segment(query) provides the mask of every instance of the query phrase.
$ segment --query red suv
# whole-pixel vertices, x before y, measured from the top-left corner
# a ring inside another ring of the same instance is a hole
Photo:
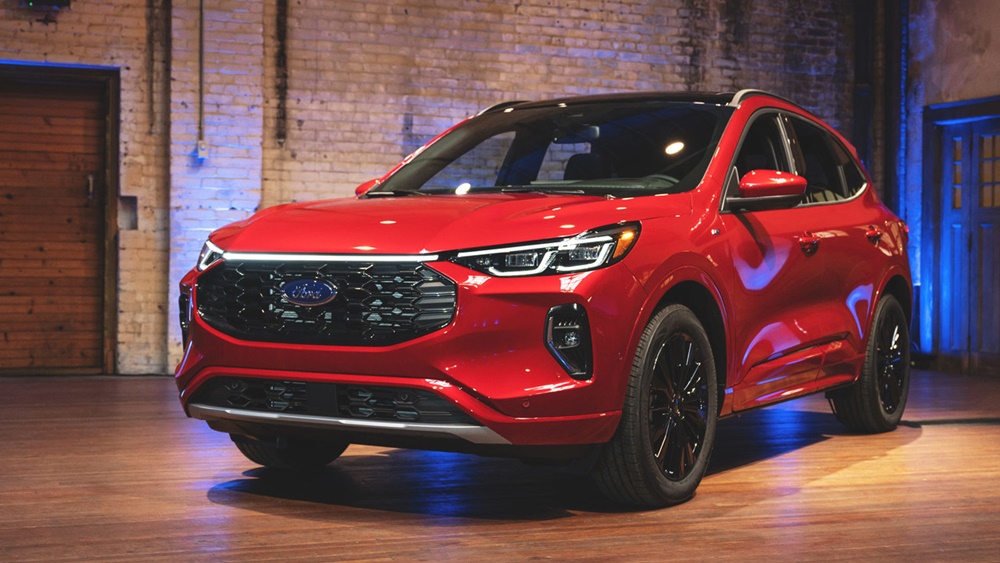
[[[856,432],[876,432],[894,429],[902,415],[908,390],[911,294],[906,225],[882,204],[848,141],[810,113],[774,95],[748,90],[732,94],[625,94],[500,104],[472,117],[433,140],[383,177],[358,187],[356,198],[277,205],[212,233],[192,271],[181,282],[180,313],[185,352],[175,377],[186,414],[229,434],[245,457],[264,466],[300,470],[323,467],[353,443],[462,451],[585,464],[598,487],[612,499],[633,505],[662,506],[690,499],[707,468],[718,418],[815,392],[827,391],[839,419]]]

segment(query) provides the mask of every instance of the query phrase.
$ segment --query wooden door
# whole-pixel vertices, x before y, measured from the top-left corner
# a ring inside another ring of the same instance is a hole
[[[106,171],[108,108],[106,86],[99,83],[73,83],[4,78],[0,82],[0,372],[58,373],[66,370],[97,373],[108,370],[105,288],[105,241]]]
[[[943,132],[944,151],[941,198],[942,218],[940,241],[939,296],[941,308],[939,340],[942,354],[960,364],[964,372],[1000,375],[1000,119],[995,118],[945,126]]]

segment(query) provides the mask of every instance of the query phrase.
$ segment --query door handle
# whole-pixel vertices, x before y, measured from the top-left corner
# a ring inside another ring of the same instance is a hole
[[[877,245],[880,241],[883,235],[883,231],[877,226],[872,225],[868,227],[865,233],[866,238],[873,244]]]
[[[821,238],[810,232],[806,232],[801,235],[795,237],[802,251],[807,255],[812,255],[817,251]]]

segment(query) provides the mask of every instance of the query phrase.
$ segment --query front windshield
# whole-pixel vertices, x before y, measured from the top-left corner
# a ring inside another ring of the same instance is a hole
[[[634,196],[649,193],[679,192],[691,189],[700,182],[731,109],[714,105],[660,101],[617,101],[567,106],[563,104],[486,113],[469,120],[419,154],[368,195],[459,194],[493,191],[515,192],[522,191]]]

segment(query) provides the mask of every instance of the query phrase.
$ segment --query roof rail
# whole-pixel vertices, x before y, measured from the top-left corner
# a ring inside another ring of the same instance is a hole
[[[488,112],[502,109],[526,102],[526,100],[511,100],[497,103],[491,106],[487,107],[476,114],[477,116]]]
[[[736,107],[745,100],[751,97],[759,95],[765,95],[776,98],[797,106],[799,105],[783,97],[763,90],[755,89],[744,89],[735,93],[731,101],[727,105],[732,107]]]

